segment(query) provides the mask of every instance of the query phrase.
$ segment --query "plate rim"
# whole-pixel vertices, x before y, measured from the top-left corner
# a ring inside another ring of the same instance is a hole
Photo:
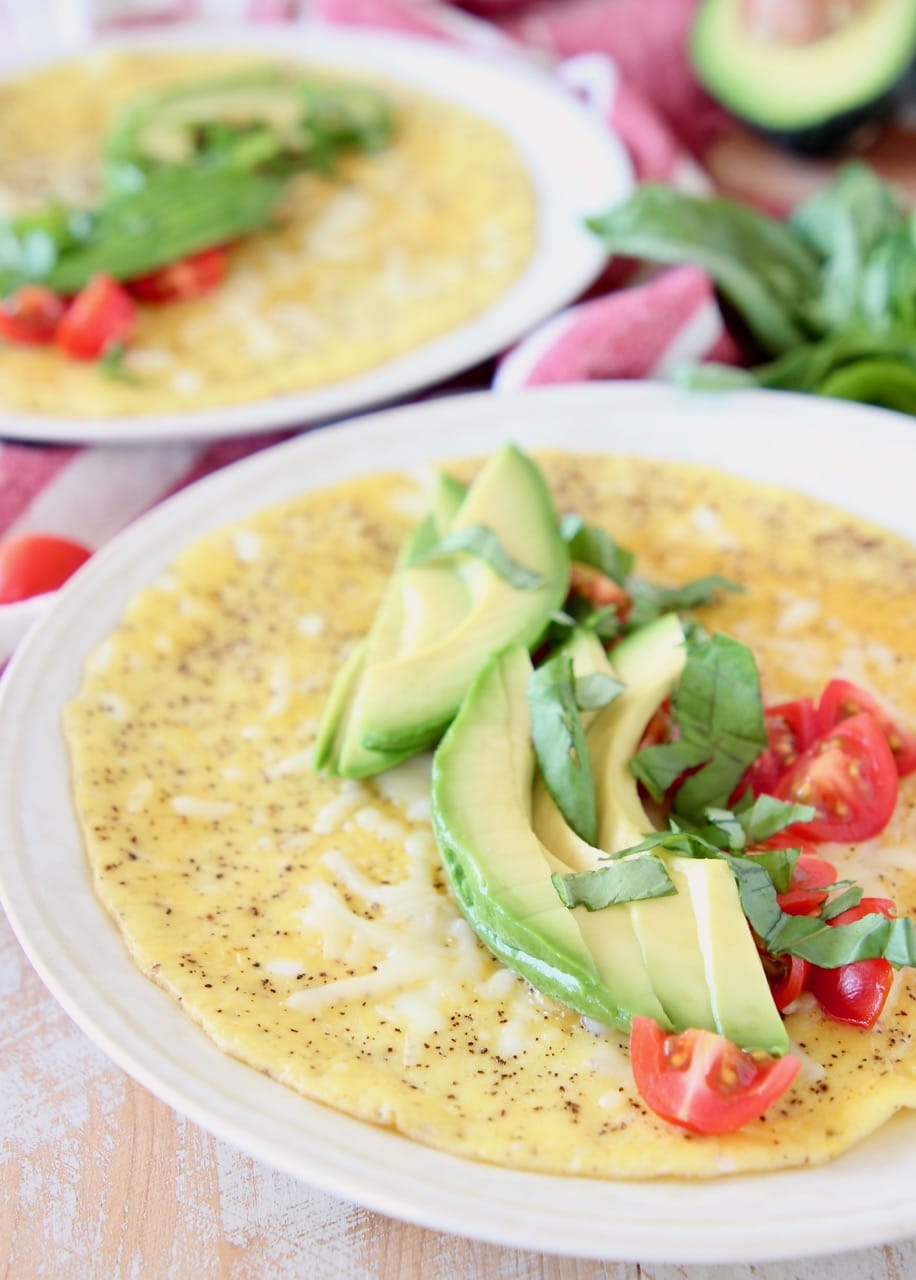
[[[259,483],[274,472],[292,485],[297,461],[338,461],[351,475],[373,470],[370,451],[413,450],[416,463],[471,452],[441,428],[472,424],[472,438],[508,435],[545,433],[564,448],[566,424],[577,416],[615,423],[628,412],[634,419],[626,431],[651,434],[651,415],[669,417],[681,432],[679,450],[694,448],[681,428],[707,423],[712,437],[732,415],[746,424],[760,418],[774,423],[770,433],[799,432],[821,438],[828,429],[840,452],[857,444],[871,456],[900,450],[916,463],[916,436],[910,421],[890,412],[764,391],[700,397],[649,384],[585,384],[495,396],[485,392],[389,410],[280,444],[204,479],[171,499],[116,537],[73,578],[18,651],[0,685],[0,720],[12,729],[0,738],[0,894],[21,944],[47,986],[84,1031],[140,1083],[203,1127],[271,1165],[343,1197],[403,1220],[512,1247],[586,1257],[665,1262],[745,1262],[814,1255],[887,1242],[916,1232],[912,1177],[876,1178],[862,1152],[879,1137],[894,1150],[911,1148],[916,1116],[899,1117],[840,1158],[824,1166],[692,1183],[661,1179],[632,1184],[507,1171],[439,1153],[307,1101],[219,1051],[164,992],[135,970],[125,950],[117,984],[141,982],[153,1005],[165,1003],[177,1028],[175,1046],[137,1057],[135,1020],[112,1014],[105,1000],[86,1003],[83,979],[61,970],[60,931],[36,936],[19,794],[27,780],[17,730],[34,711],[62,634],[71,634],[112,583],[124,597],[134,589],[124,578],[128,563],[148,579],[174,551],[156,539],[177,544],[202,517],[210,528],[226,523],[228,495],[251,510],[268,504]],[[216,1100],[183,1074],[179,1057],[190,1044],[225,1067],[231,1090]],[[328,1164],[326,1152],[290,1151],[289,1113],[313,1123],[312,1135],[337,1134],[339,1148]],[[564,1205],[560,1231],[555,1208],[565,1195],[605,1216],[583,1228],[579,1240],[569,1239],[570,1207]],[[733,1211],[750,1195],[758,1203],[783,1205],[779,1225],[767,1218],[750,1225]],[[868,1193],[854,1211],[836,1190],[849,1168]],[[813,1216],[808,1190],[813,1179],[828,1190],[833,1212]],[[107,627],[103,618],[91,616],[77,647],[84,654]],[[614,1218],[621,1207],[644,1218],[634,1227]],[[252,1093],[265,1129],[252,1134]],[[916,515],[907,514],[906,535],[916,542]],[[116,928],[98,902],[97,917],[109,931]],[[89,884],[80,848],[77,880]],[[697,1212],[716,1203],[715,1224]],[[850,474],[854,480],[861,460],[850,454]],[[519,441],[528,448],[545,444],[538,438]],[[644,1236],[648,1212],[653,1215],[650,1239]],[[661,1203],[670,1223],[656,1221]],[[70,908],[59,907],[69,928]],[[375,1152],[366,1170],[366,1146]],[[908,1171],[916,1171],[915,1150]]]
[[[93,419],[31,413],[2,407],[4,438],[39,443],[128,445],[227,438],[282,429],[301,429],[389,404],[462,373],[510,348],[538,323],[573,302],[596,280],[607,261],[606,249],[584,228],[585,215],[624,200],[635,185],[633,166],[617,132],[538,65],[496,54],[486,57],[464,47],[405,34],[346,27],[309,20],[287,25],[202,21],[106,34],[29,55],[0,69],[0,83],[79,57],[110,51],[187,51],[206,41],[212,53],[246,47],[257,53],[289,53],[295,41],[295,58],[321,66],[350,64],[355,70],[387,75],[389,62],[397,68],[389,78],[458,103],[492,121],[504,108],[513,88],[551,111],[568,144],[586,148],[594,173],[580,179],[596,191],[592,204],[559,189],[556,146],[536,147],[526,137],[521,110],[509,104],[512,127],[497,119],[523,160],[534,187],[538,211],[537,245],[519,277],[483,310],[459,326],[365,372],[306,391],[277,394],[241,404]],[[556,219],[562,219],[564,261],[559,271]],[[507,96],[495,106],[491,99],[501,91]],[[484,94],[486,110],[478,102],[477,93]],[[470,81],[477,92],[468,102]]]

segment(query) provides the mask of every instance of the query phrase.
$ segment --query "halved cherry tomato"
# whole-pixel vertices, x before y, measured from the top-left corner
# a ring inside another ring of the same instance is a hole
[[[761,959],[774,1002],[780,1011],[787,1009],[800,995],[805,986],[810,967],[809,963],[801,957],[788,955],[773,956],[766,952],[761,952]]]
[[[56,589],[83,563],[90,557],[91,553],[87,547],[70,540],[50,535],[33,534],[10,538],[0,542],[0,604],[12,603]]]
[[[679,727],[672,723],[670,698],[666,698],[659,706],[648,722],[639,743],[637,751],[673,740],[676,732],[679,736]]]
[[[788,890],[777,894],[777,902],[783,911],[792,915],[815,915],[827,898],[829,888],[837,879],[837,871],[833,865],[812,852],[803,852],[796,862]]]
[[[763,1114],[788,1089],[800,1067],[800,1060],[791,1054],[777,1059],[764,1053],[748,1054],[723,1037],[709,1031],[694,1029],[670,1035],[651,1019],[638,1016],[633,1019],[630,1040],[631,1065],[637,1090],[648,1107],[663,1119],[698,1133],[717,1134],[731,1133]]]
[[[221,283],[226,273],[229,256],[225,247],[215,247],[190,256],[152,273],[128,282],[127,288],[133,296],[146,303],[156,304],[198,297],[211,291]]]
[[[135,328],[136,306],[126,290],[108,275],[96,275],[75,298],[58,325],[55,340],[58,346],[71,358],[82,360],[96,360],[113,347],[129,341]]]
[[[902,777],[916,770],[916,734],[906,729],[870,694],[848,681],[836,679],[829,682],[822,694],[817,711],[820,734],[826,733],[842,720],[862,712],[869,712],[885,734],[896,763],[898,773]]]
[[[825,969],[811,965],[806,984],[826,1014],[833,1020],[867,1029],[875,1025],[883,1009],[893,982],[893,968],[887,960],[879,958],[851,962],[833,969]],[[863,898],[857,906],[843,912],[830,921],[831,926],[848,924],[869,914],[882,914],[892,919],[896,914],[896,905],[889,899]]]
[[[570,571],[570,591],[586,599],[597,608],[614,606],[619,616],[624,619],[630,604],[630,597],[626,590],[610,577],[594,567],[578,561],[572,561]]]
[[[772,794],[780,778],[795,762],[800,754],[808,748],[818,735],[816,713],[813,702],[808,697],[765,708],[765,718],[768,736],[768,745],[746,771],[735,796],[749,789],[756,795]]]
[[[846,842],[871,838],[884,829],[895,807],[898,790],[897,768],[885,735],[869,713],[861,713],[841,721],[812,744],[778,782],[775,793],[778,798],[813,806],[817,816],[809,822],[794,824],[788,835],[820,841]]]
[[[8,341],[20,345],[47,345],[53,343],[58,325],[65,311],[63,300],[50,289],[39,285],[23,285],[14,294],[0,302],[0,335]]]

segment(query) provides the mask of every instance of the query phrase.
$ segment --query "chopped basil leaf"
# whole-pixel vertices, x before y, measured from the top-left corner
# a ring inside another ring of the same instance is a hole
[[[639,579],[631,579],[625,584],[632,600],[627,622],[633,627],[651,621],[665,613],[695,608],[713,601],[719,593],[726,591],[744,592],[743,586],[719,575],[708,575],[674,587],[664,587]]]
[[[786,848],[755,852],[751,855],[754,861],[764,866],[772,882],[777,893],[784,893],[789,889],[795,867],[801,854],[800,848]]]
[[[675,894],[677,890],[667,871],[661,858],[648,855],[622,862],[618,861],[591,871],[561,875],[554,873],[552,879],[559,895],[567,907],[585,906],[588,911],[600,910],[609,906]]]
[[[663,794],[685,768],[696,768],[675,792],[674,811],[693,822],[700,822],[709,807],[725,807],[746,769],[768,744],[756,660],[746,645],[718,633],[704,641],[688,645],[687,661],[672,701],[672,713],[681,730],[681,740],[649,748],[635,756],[630,768],[649,788],[651,795]]]
[[[741,850],[760,844],[794,823],[813,820],[816,811],[811,807],[780,800],[764,793],[747,803],[737,805],[734,810],[712,807],[707,809],[706,815],[710,822],[729,834],[728,845],[733,850]]]
[[[536,590],[544,584],[542,575],[518,563],[506,551],[494,530],[484,525],[468,525],[450,531],[433,546],[410,560],[411,566],[463,552],[483,560],[499,577],[517,590]]]
[[[613,701],[626,688],[622,682],[609,675],[599,672],[595,672],[575,679],[575,700],[580,711],[599,710]]]
[[[838,881],[830,884],[829,889],[832,894],[839,887],[844,887],[844,891],[823,905],[820,912],[821,919],[831,920],[846,910],[858,906],[864,894],[861,886]]]
[[[704,745],[691,743],[682,739],[672,743],[657,744],[644,749],[636,754],[630,762],[630,770],[637,780],[643,783],[649,793],[655,800],[660,801],[671,786],[685,771],[706,763],[711,759],[711,753]]]
[[[569,545],[571,559],[588,565],[602,572],[620,585],[625,585],[635,560],[633,552],[618,545],[607,531],[599,527],[587,524],[575,513],[563,517],[560,527],[561,535]]]
[[[590,844],[595,844],[597,839],[597,812],[593,774],[584,729],[577,704],[572,659],[560,652],[531,673],[527,693],[531,717],[533,745],[542,776],[550,794],[573,831]]]

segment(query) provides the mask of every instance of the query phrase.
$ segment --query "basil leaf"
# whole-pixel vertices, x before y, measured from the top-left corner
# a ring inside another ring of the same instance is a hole
[[[801,853],[800,848],[786,848],[755,852],[750,855],[754,861],[764,867],[777,892],[782,893],[787,891],[790,885],[796,864]]]
[[[593,774],[584,729],[577,705],[572,660],[560,652],[532,672],[527,689],[535,754],[546,786],[560,811],[572,829],[590,845],[597,842],[597,812]]]
[[[580,711],[598,710],[611,703],[626,688],[622,682],[609,675],[597,671],[588,675],[576,678],[574,687],[576,703]]]
[[[630,770],[634,777],[643,784],[654,800],[661,801],[665,794],[678,778],[689,769],[705,764],[711,759],[711,752],[702,744],[688,742],[682,739],[672,743],[657,744],[646,748],[636,754],[629,763]]]
[[[496,574],[514,588],[520,590],[536,590],[544,584],[542,575],[520,564],[509,556],[494,530],[485,525],[468,525],[451,530],[430,548],[410,560],[410,566],[419,565],[437,559],[445,558],[462,552],[483,560]]]
[[[680,728],[683,741],[694,749],[698,758],[705,750],[706,762],[686,779],[676,793],[674,803],[675,811],[694,821],[700,820],[707,809],[714,806],[725,807],[746,769],[766,746],[768,741],[756,662],[749,648],[728,637],[716,633],[703,643],[689,645],[687,660],[672,701],[672,713]]]
[[[916,414],[916,366],[900,360],[886,358],[860,361],[847,365],[828,376],[816,389],[819,394],[873,404],[912,415]]]
[[[764,794],[754,798],[751,802],[735,809],[709,808],[705,814],[711,823],[730,833],[729,846],[734,850],[741,850],[762,843],[794,823],[810,821],[816,816],[813,807],[780,800],[772,796]]]
[[[628,617],[628,625],[634,627],[653,620],[662,614],[693,608],[712,602],[721,591],[744,592],[744,587],[719,575],[708,575],[674,587],[659,586],[643,580],[630,580],[626,585],[631,598],[631,605]]]
[[[875,912],[849,924],[832,925],[820,919],[800,916],[786,916],[782,926],[774,930],[772,938],[764,941],[773,954],[789,953],[800,957],[821,968],[834,968],[863,959],[885,958],[895,967],[916,966],[916,929],[911,919],[904,917],[891,920]]]
[[[630,199],[606,214],[589,220],[587,225],[600,236],[609,252],[657,262],[695,264],[708,272],[766,350],[779,354],[805,340],[806,331],[798,304],[817,293],[819,282],[817,258],[799,234],[782,222],[725,197],[700,198],[686,195],[663,185],[650,183],[641,185]]]
[[[591,871],[561,875],[554,872],[552,879],[560,897],[567,907],[585,906],[588,911],[601,910],[609,906],[671,895],[677,892],[661,858],[647,855],[622,862],[618,861]]]
[[[586,524],[578,514],[569,514],[563,517],[560,527],[561,535],[568,544],[571,559],[588,565],[601,571],[620,585],[624,586],[636,560],[634,553],[618,545],[607,531],[599,527]]]
[[[849,884],[842,892],[821,907],[820,918],[824,920],[831,920],[846,910],[859,905],[865,891],[859,886],[854,884]],[[831,893],[837,888],[840,882],[835,882],[828,887]]]

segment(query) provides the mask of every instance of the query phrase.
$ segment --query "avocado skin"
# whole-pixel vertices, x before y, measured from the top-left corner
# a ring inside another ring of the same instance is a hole
[[[858,135],[869,135],[887,121],[902,102],[911,100],[916,86],[916,20],[912,0],[873,0],[872,9],[885,29],[880,42],[862,54],[859,39],[850,40],[843,56],[848,74],[837,76],[837,59],[830,51],[833,34],[812,41],[809,45],[787,46],[795,65],[791,79],[777,62],[783,47],[739,36],[734,26],[734,13],[742,0],[702,0],[695,14],[689,44],[689,60],[700,83],[739,123],[775,146],[804,156],[819,157],[855,149]],[[791,103],[794,120],[785,120],[787,102]],[[851,19],[849,34],[858,35],[856,18]],[[776,50],[771,63],[769,49]],[[740,63],[740,76],[733,73]]]
[[[857,135],[869,136],[889,120],[907,95],[912,78],[912,70],[883,94],[873,100],[858,107],[836,114],[808,127],[794,130],[768,128],[737,113],[731,114],[759,137],[779,148],[802,156],[815,158],[832,156],[855,149]]]

